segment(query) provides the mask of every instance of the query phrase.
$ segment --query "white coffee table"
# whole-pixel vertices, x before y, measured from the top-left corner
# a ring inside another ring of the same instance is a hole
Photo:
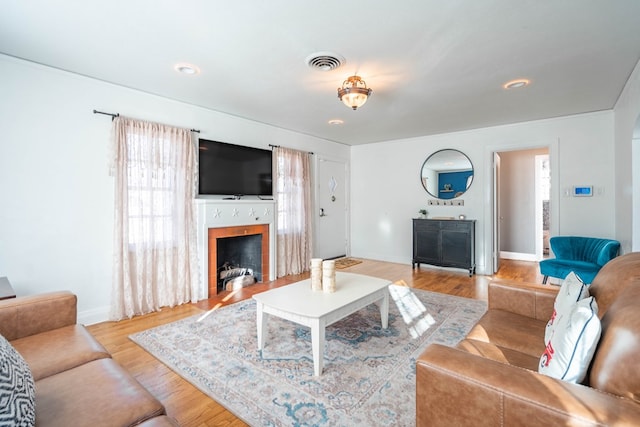
[[[388,286],[390,282],[386,280],[359,274],[336,272],[336,293],[327,293],[320,291],[312,291],[310,279],[305,280],[257,294],[252,297],[257,302],[257,327],[258,349],[262,350],[266,342],[267,330],[267,324],[264,314],[270,314],[311,328],[314,375],[321,375],[323,368],[323,356],[325,341],[325,328],[374,302],[379,302],[382,328],[386,329],[388,325],[388,309],[389,299]]]

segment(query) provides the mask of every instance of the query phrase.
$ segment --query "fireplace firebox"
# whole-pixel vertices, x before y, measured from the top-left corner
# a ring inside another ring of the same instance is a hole
[[[261,258],[262,238],[262,234],[255,234],[251,235],[218,238],[216,241],[217,249],[217,288],[218,292],[225,290],[234,290],[240,287],[248,286],[258,282],[262,282],[262,262]]]
[[[208,282],[208,289],[209,297],[216,295],[221,291],[234,289],[269,279],[269,227],[267,223],[262,225],[235,226],[215,228],[208,228],[208,269],[209,273]]]

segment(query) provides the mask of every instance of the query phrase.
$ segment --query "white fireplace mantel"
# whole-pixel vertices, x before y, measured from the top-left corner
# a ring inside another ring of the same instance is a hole
[[[276,270],[276,259],[275,238],[276,234],[275,211],[275,201],[254,199],[239,200],[204,199],[195,199],[197,211],[197,237],[199,264],[199,274],[200,282],[198,300],[208,298],[208,229],[235,226],[265,224],[269,225],[269,280],[275,280]]]

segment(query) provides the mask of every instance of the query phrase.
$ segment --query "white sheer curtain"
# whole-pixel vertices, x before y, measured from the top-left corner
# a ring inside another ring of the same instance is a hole
[[[308,270],[311,256],[311,194],[309,153],[280,147],[275,147],[274,152],[274,170],[276,174],[277,226],[276,244],[277,248],[277,278],[290,274],[297,274]]]
[[[110,317],[113,321],[159,310],[161,307],[178,305],[196,299],[198,282],[196,230],[193,202],[197,177],[197,159],[195,145],[189,130],[117,116],[113,122],[112,132],[113,154],[113,172],[115,176],[115,216],[113,282],[111,309]]]

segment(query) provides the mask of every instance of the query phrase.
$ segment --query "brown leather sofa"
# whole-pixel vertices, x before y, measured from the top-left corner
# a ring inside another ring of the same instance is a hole
[[[538,364],[545,347],[543,338],[546,324],[551,315],[558,286],[494,282],[489,285],[488,310],[463,341],[455,348],[433,344],[426,349],[416,362],[416,426],[640,426],[640,253],[630,253],[614,259],[602,268],[588,289],[596,299],[602,324],[602,334],[584,384],[573,384],[537,373]]]
[[[81,325],[77,323],[77,297],[69,292],[55,292],[0,301],[0,332],[23,357],[29,366],[35,382],[36,426],[89,426],[94,427],[137,426],[178,426],[176,422],[167,416],[163,405],[113,359],[105,348]]]

